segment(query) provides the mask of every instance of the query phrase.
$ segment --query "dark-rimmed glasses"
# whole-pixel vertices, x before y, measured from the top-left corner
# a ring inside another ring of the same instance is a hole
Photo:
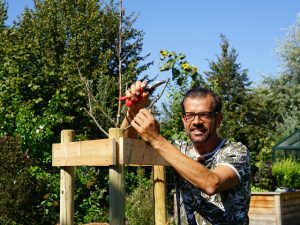
[[[191,112],[185,112],[183,118],[188,122],[192,122],[195,118],[197,115],[199,119],[204,122],[208,122],[212,120],[213,117],[217,114],[219,113],[212,111],[207,111],[205,112],[197,112],[199,113]]]

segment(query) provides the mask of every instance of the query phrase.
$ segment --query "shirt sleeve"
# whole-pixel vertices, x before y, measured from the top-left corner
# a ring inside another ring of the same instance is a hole
[[[238,177],[240,182],[241,182],[246,179],[247,180],[250,173],[250,162],[248,149],[243,144],[239,143],[232,143],[228,145],[221,149],[220,154],[218,154],[218,156],[216,166],[220,165],[224,165],[229,167],[236,173]]]

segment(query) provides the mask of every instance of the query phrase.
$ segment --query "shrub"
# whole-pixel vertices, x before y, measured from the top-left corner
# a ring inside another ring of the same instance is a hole
[[[126,199],[126,217],[128,224],[132,225],[141,224],[146,225],[150,225],[154,224],[154,214],[153,195],[153,191],[152,184],[150,179],[145,179],[144,172],[145,172],[143,168],[139,167],[137,171],[137,173],[138,185]]]
[[[289,158],[290,159],[285,159],[280,161],[273,164],[272,168],[272,172],[273,174],[276,178],[278,186],[282,187],[293,188],[300,188],[300,164],[294,160]]]
[[[0,224],[4,225],[9,224],[27,225],[39,224],[36,208],[36,206],[42,197],[39,190],[43,190],[43,186],[34,179],[33,179],[28,171],[32,163],[27,154],[21,151],[20,148],[19,142],[16,138],[8,137],[1,137],[0,140]]]
[[[252,179],[252,185],[251,189],[254,191],[264,190],[264,191],[268,190],[269,191],[274,191],[276,187],[276,180],[272,173],[272,166],[271,161],[261,161],[257,163],[256,162],[256,167],[251,168],[254,175]]]

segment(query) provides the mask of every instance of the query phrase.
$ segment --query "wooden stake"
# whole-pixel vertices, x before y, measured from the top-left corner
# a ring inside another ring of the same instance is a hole
[[[73,225],[74,223],[74,168],[76,167],[62,167],[60,171],[60,225]],[[61,135],[61,143],[71,142],[75,140],[75,134],[74,130],[62,130]]]
[[[109,195],[110,221],[109,225],[124,225],[125,223],[125,193],[124,170],[124,165],[119,164],[119,159],[118,157],[116,161],[118,165],[110,166],[109,169]],[[123,129],[117,128],[112,128],[110,129],[109,130],[109,137],[110,139],[123,137]],[[116,148],[117,153],[117,157],[119,156],[119,144],[117,139],[117,150]]]
[[[166,206],[165,202],[166,198],[165,191],[166,193],[165,184],[165,167],[163,166],[153,166],[153,170],[154,188],[154,195],[155,215],[155,225],[166,225],[167,223],[167,219]]]

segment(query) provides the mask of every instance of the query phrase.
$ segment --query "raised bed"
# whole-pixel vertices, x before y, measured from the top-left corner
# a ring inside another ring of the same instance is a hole
[[[300,225],[300,190],[295,192],[252,192],[251,195],[250,209],[249,211],[250,225]]]

